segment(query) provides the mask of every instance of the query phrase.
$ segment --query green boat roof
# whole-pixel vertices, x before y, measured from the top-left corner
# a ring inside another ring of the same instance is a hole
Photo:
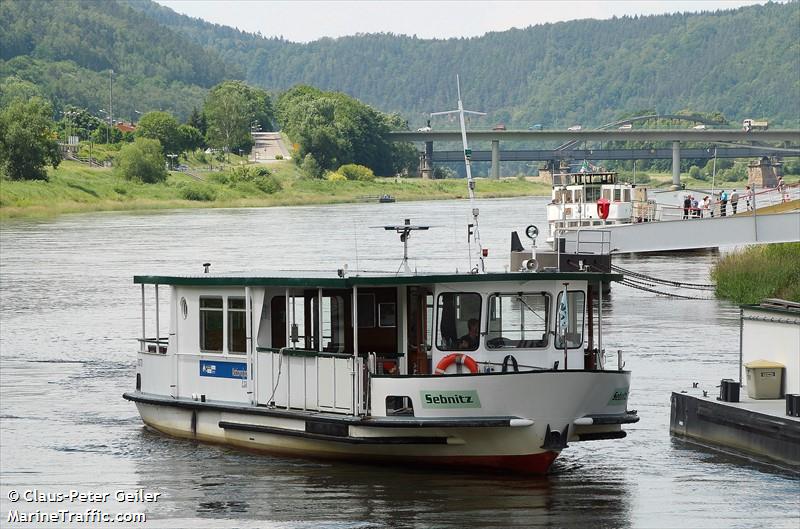
[[[515,272],[511,273],[457,274],[355,275],[349,275],[342,278],[335,274],[320,272],[309,272],[302,275],[276,272],[268,272],[263,274],[205,274],[190,276],[180,276],[140,275],[134,276],[134,284],[153,284],[191,286],[269,286],[335,288],[351,288],[355,286],[392,286],[443,283],[508,282],[564,281],[588,281],[593,283],[622,280],[623,274],[587,272]]]

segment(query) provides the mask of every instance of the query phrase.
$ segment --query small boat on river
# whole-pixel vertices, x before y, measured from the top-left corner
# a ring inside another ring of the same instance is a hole
[[[136,276],[133,281],[141,286],[152,285],[157,301],[162,284],[170,287],[168,336],[145,334],[145,323],[137,354],[136,389],[123,397],[136,403],[144,424],[165,434],[286,454],[454,467],[463,470],[496,469],[525,473],[545,473],[559,453],[572,442],[623,438],[622,425],[638,421],[637,413],[627,410],[631,372],[606,366],[602,348],[602,298],[592,303],[602,281],[619,278],[614,274],[583,272],[515,272],[511,273],[403,275],[261,275]],[[152,308],[155,322],[160,321],[158,302]]]

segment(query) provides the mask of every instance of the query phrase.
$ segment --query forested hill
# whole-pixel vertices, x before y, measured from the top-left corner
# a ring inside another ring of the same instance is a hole
[[[578,123],[589,127],[644,110],[666,113],[688,109],[703,113],[720,112],[734,123],[746,117],[769,119],[773,125],[800,127],[800,3],[770,4],[720,12],[577,21],[542,25],[466,39],[428,40],[388,34],[370,34],[298,44],[275,38],[270,39],[180,15],[149,0],[69,1],[4,0],[0,5],[0,79],[13,75],[38,83],[56,103],[71,103],[97,110],[105,105],[109,68],[115,69],[115,109],[132,118],[134,110],[165,109],[185,117],[193,106],[199,106],[206,90],[224,78],[239,78],[277,93],[299,83],[345,92],[386,112],[400,112],[414,128],[423,125],[428,112],[455,108],[455,75],[460,73],[466,107],[490,113],[475,127],[501,123],[522,129],[536,122],[548,127],[563,127]],[[439,122],[436,127],[456,125]]]
[[[800,3],[770,4],[710,13],[665,15],[604,20],[579,20],[493,33],[470,39],[427,40],[388,34],[363,35],[299,44],[277,39],[267,39],[180,15],[146,0],[132,0],[135,7],[245,69],[247,80],[272,90],[281,90],[299,83],[345,92],[385,111],[398,111],[409,119],[413,127],[421,125],[427,112],[454,108],[454,74],[461,73],[465,103],[471,108],[489,112],[488,123],[502,122],[520,127],[536,123],[552,126],[599,124],[640,109],[654,109],[663,113],[687,109],[703,112],[721,112],[732,121],[754,116],[795,127],[800,121]]]

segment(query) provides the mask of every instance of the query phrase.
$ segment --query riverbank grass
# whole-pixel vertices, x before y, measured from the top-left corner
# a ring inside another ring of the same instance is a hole
[[[783,243],[755,246],[727,255],[718,262],[712,271],[712,277],[717,284],[716,291],[717,296],[728,299],[738,304],[756,304],[767,298],[780,298],[800,303],[800,243]]]
[[[231,177],[230,166],[224,171],[199,171],[192,167],[191,173],[171,172],[164,183],[144,184],[125,180],[112,169],[91,167],[72,161],[63,161],[57,169],[48,169],[49,181],[0,181],[0,219],[54,216],[65,213],[100,211],[210,207],[252,207],[346,203],[364,201],[371,197],[388,194],[401,201],[468,198],[467,186],[464,179],[426,180],[415,178],[378,178],[373,181],[333,181],[305,178],[296,165],[288,160],[259,165],[268,169],[278,185],[263,186]],[[477,193],[479,198],[546,196],[550,194],[550,184],[534,178],[504,178],[499,180],[477,179]]]

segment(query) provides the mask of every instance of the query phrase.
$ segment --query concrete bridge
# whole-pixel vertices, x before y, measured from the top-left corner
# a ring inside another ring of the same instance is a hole
[[[512,130],[502,131],[467,131],[467,138],[471,145],[483,142],[491,142],[491,154],[487,160],[492,162],[491,177],[499,178],[499,161],[504,160],[521,160],[513,156],[530,156],[534,151],[524,151],[527,155],[507,154],[516,151],[507,151],[501,156],[500,141],[529,142],[565,142],[570,146],[586,142],[630,141],[653,142],[672,142],[672,149],[639,149],[647,152],[647,156],[635,156],[633,152],[623,158],[599,155],[600,150],[576,150],[554,149],[558,155],[545,159],[554,160],[569,158],[612,159],[631,159],[668,158],[671,153],[673,164],[673,186],[680,187],[680,175],[681,143],[738,143],[743,145],[735,148],[742,149],[740,158],[758,156],[759,149],[787,156],[800,156],[800,147],[780,148],[760,147],[747,153],[745,145],[788,142],[793,145],[800,145],[800,130],[793,129],[779,130],[755,130],[751,131],[722,129],[638,129],[618,130],[595,130],[565,131],[561,130],[533,131]],[[449,160],[437,160],[433,148],[434,141],[445,142],[458,142],[462,139],[459,131],[397,131],[388,133],[390,141],[425,142],[425,158],[428,162]],[[706,149],[697,149],[689,158],[704,158],[695,153]],[[473,152],[471,159],[478,161],[477,153]],[[458,160],[464,159],[459,153]],[[487,156],[481,152],[481,158]],[[615,156],[624,156],[619,152]]]

